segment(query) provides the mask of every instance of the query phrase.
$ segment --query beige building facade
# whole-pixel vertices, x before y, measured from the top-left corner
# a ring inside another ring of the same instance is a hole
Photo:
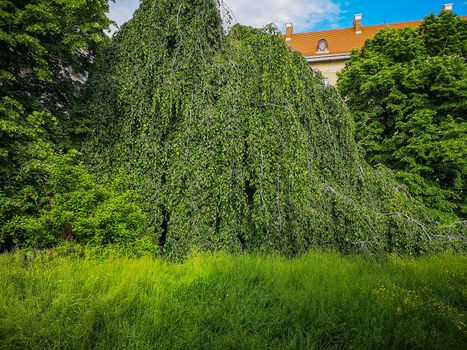
[[[333,86],[337,84],[337,73],[343,69],[345,65],[345,61],[343,60],[341,61],[319,62],[311,62],[310,65],[313,69],[320,71],[327,85],[328,84],[333,85]]]

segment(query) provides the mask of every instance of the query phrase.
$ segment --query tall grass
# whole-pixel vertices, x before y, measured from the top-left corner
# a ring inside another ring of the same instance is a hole
[[[375,261],[362,257],[345,257],[332,253],[315,252],[294,260],[277,257],[213,255],[196,255],[180,265],[147,258],[135,260],[125,259],[83,260],[64,258],[26,260],[20,255],[0,255],[0,349],[10,349],[278,349],[348,348],[353,349],[462,349],[467,345],[467,322],[465,314],[467,291],[466,257],[443,255],[413,260],[391,257]]]

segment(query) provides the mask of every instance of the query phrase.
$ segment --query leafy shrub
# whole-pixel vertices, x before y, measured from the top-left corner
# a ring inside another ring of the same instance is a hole
[[[137,198],[134,193],[126,188],[125,178],[120,176],[111,181],[107,179],[97,180],[93,174],[89,173],[84,164],[77,161],[77,152],[73,151],[65,155],[57,155],[48,157],[42,165],[42,171],[41,176],[37,177],[35,186],[30,186],[19,193],[20,200],[20,206],[1,228],[1,236],[0,246],[4,249],[10,249],[14,247],[51,247],[63,240],[69,240],[98,246],[112,244],[123,247],[128,247],[130,252],[156,249],[148,233],[145,215],[137,203]]]

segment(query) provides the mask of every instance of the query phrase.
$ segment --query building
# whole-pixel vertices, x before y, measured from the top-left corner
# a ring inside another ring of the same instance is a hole
[[[333,85],[337,83],[337,78],[336,74],[345,67],[345,61],[349,59],[352,49],[358,49],[362,48],[366,40],[374,37],[377,32],[384,28],[392,28],[399,29],[407,27],[417,28],[424,20],[387,24],[367,26],[362,26],[362,14],[355,14],[353,22],[353,26],[349,28],[322,31],[316,32],[294,33],[292,23],[286,24],[286,30],[285,39],[287,44],[294,50],[303,54],[312,68],[320,71],[323,75],[326,83]],[[443,10],[452,11],[452,4],[447,4],[443,6]]]

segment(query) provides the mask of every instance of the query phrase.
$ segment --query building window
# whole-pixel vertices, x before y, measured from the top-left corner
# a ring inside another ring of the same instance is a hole
[[[321,39],[318,44],[317,49],[317,54],[329,53],[328,52],[328,44],[326,40],[325,39]]]

